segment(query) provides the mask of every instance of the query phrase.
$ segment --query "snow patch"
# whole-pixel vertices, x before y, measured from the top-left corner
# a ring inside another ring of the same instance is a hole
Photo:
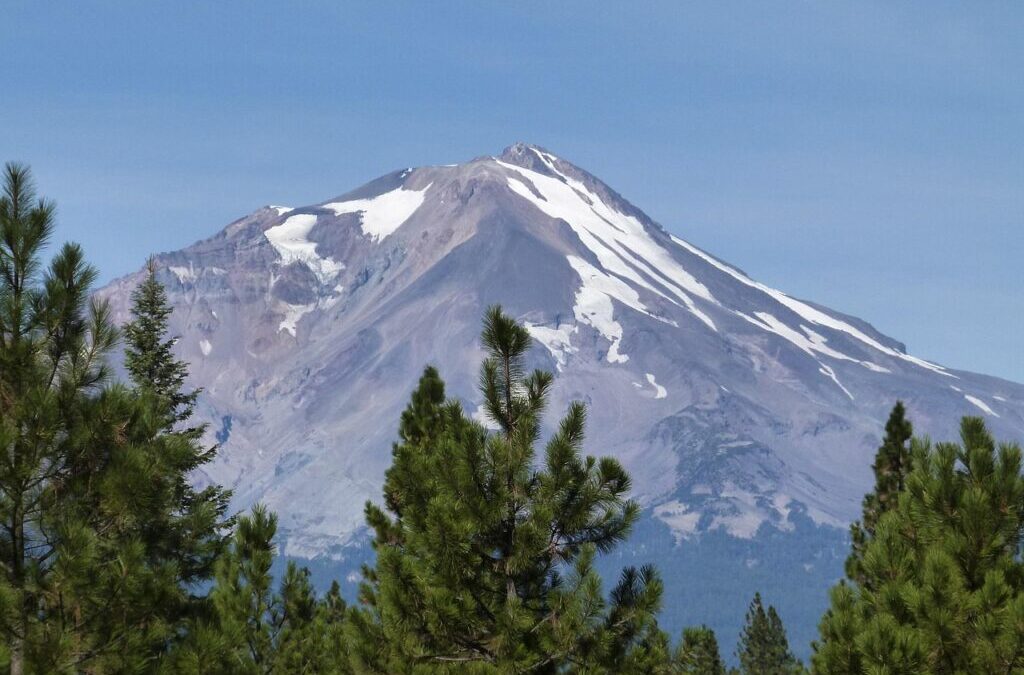
[[[344,264],[327,257],[321,257],[316,253],[317,243],[307,239],[318,218],[316,214],[300,214],[289,217],[281,224],[266,230],[263,234],[279,254],[282,264],[286,266],[294,262],[300,262],[306,265],[314,274],[321,284],[325,284],[345,268]]]
[[[593,288],[584,286],[577,292],[574,312],[577,320],[592,326],[611,343],[606,357],[609,363],[624,363],[629,360],[629,356],[619,352],[619,345],[623,335],[623,330],[620,324],[613,319],[613,305],[609,296]]]
[[[987,414],[998,418],[1000,416],[992,410],[984,401],[974,396],[965,394],[964,398]]]
[[[194,283],[197,278],[197,275],[191,263],[190,263],[188,267],[178,266],[169,266],[168,269],[178,278],[179,282],[184,285],[188,283]]]
[[[292,207],[278,206],[274,205],[270,205],[268,208],[272,209],[276,211],[278,216],[284,215],[294,210]]]
[[[835,382],[835,383],[851,400],[855,400],[855,398],[850,392],[838,379],[831,367],[819,363],[820,367],[818,371],[825,375]]]
[[[646,373],[646,378],[649,383],[655,388],[655,399],[662,399],[666,398],[667,394],[666,388],[662,386],[657,383],[654,375],[650,373]]]
[[[723,529],[731,535],[738,538],[749,539],[753,538],[762,524],[770,519],[769,513],[759,503],[760,497],[731,483],[727,482],[722,488],[719,494],[721,498],[728,501],[728,505],[732,509],[727,513],[720,513],[714,516],[708,530]],[[779,513],[780,502],[774,501],[771,509]],[[781,529],[791,528],[792,524],[784,523]],[[785,512],[778,514],[785,517],[788,513],[788,507]],[[788,505],[788,499],[782,505]]]
[[[578,332],[578,328],[571,324],[560,324],[555,328],[525,322],[525,326],[532,337],[546,347],[555,359],[557,371],[561,371],[566,364],[568,355],[575,353],[579,350],[571,345],[571,335]]]
[[[182,285],[194,283],[205,273],[216,275],[224,275],[228,273],[226,269],[218,267],[207,267],[195,268],[191,260],[188,267],[180,266],[168,266],[168,270],[174,274]]]
[[[993,399],[997,401],[1004,402],[1006,402],[1007,399],[1001,396],[997,395],[993,395]]]
[[[201,339],[199,343],[200,350],[204,356],[208,356],[212,351],[212,345],[209,340],[205,339]]]
[[[316,308],[316,304],[297,305],[289,304],[285,304],[285,318],[280,322],[278,331],[286,331],[295,337],[297,325],[301,318]]]
[[[889,356],[903,360],[945,376],[956,378],[953,374],[949,373],[942,367],[902,352],[887,346],[870,337],[855,327],[805,303],[790,297],[784,293],[753,280],[737,270],[723,263],[680,238],[670,234],[673,241],[691,253],[749,287],[758,289],[789,309],[805,320],[849,335],[870,347]],[[849,357],[844,357],[850,360],[856,360]]]
[[[362,232],[376,241],[381,241],[404,224],[424,202],[426,191],[431,187],[428,185],[421,190],[407,190],[402,187],[369,199],[362,199],[324,204],[323,208],[331,210],[337,215],[359,212]]]
[[[713,330],[717,329],[712,319],[698,308],[692,296],[717,305],[710,291],[676,261],[669,252],[657,243],[638,219],[620,212],[606,204],[582,183],[559,172],[552,156],[534,151],[559,179],[497,160],[498,164],[511,172],[506,182],[511,190],[531,203],[548,216],[566,222],[589,250],[593,252],[602,268],[677,305],[685,306],[691,313]],[[539,198],[527,183],[541,194]]]
[[[604,273],[580,258],[571,255],[566,258],[582,280],[582,284],[575,297],[574,314],[577,320],[593,327],[611,343],[606,359],[612,363],[624,363],[630,359],[628,355],[620,353],[619,344],[623,336],[622,326],[613,317],[613,298],[634,309],[649,316],[653,316],[642,303],[636,291],[620,279]]]
[[[345,287],[341,284],[337,284],[332,290],[332,294],[326,298],[322,298],[319,302],[319,306],[325,310],[330,309],[338,303],[342,298],[342,293]]]
[[[696,533],[701,516],[700,511],[691,511],[688,505],[677,500],[673,500],[657,506],[653,510],[654,516],[666,524],[674,535],[677,544]]]

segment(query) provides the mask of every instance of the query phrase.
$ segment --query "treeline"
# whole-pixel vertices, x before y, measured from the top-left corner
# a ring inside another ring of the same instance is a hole
[[[119,332],[104,304],[89,299],[95,274],[76,245],[65,245],[46,267],[41,255],[53,232],[53,204],[35,198],[27,169],[8,164],[0,212],[0,660],[10,673],[682,673],[724,675],[727,671],[714,633],[706,627],[688,628],[674,641],[657,624],[664,596],[657,569],[626,567],[607,593],[593,566],[594,558],[623,542],[639,515],[626,471],[616,460],[583,455],[586,409],[572,403],[546,442],[540,436],[553,376],[524,368],[531,339],[526,329],[494,307],[484,317],[480,390],[495,431],[484,429],[449,398],[438,371],[426,368],[401,418],[380,505],[366,505],[376,561],[364,567],[358,602],[347,606],[336,582],[327,593],[316,593],[306,570],[290,563],[280,580],[272,577],[277,517],[260,506],[237,518],[228,513],[229,493],[218,486],[196,489],[188,478],[214,457],[192,415],[198,392],[186,390],[187,365],[175,359],[168,324],[171,308],[152,267],[132,298],[132,320]],[[809,667],[819,673],[922,673],[1019,672],[1024,668],[1024,571],[1018,554],[1024,514],[1020,448],[995,444],[979,418],[964,418],[960,445],[915,439],[901,403],[896,405],[874,464],[876,487],[865,499],[863,519],[854,525],[846,579],[835,587]],[[801,673],[776,610],[754,596],[735,656],[742,674]],[[106,359],[123,338],[128,383],[112,382]]]

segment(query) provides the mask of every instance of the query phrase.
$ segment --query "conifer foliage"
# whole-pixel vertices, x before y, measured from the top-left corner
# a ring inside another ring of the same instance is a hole
[[[592,565],[595,552],[610,550],[626,536],[637,515],[637,506],[625,498],[631,482],[616,460],[581,456],[586,413],[582,404],[572,403],[537,463],[535,448],[552,378],[546,371],[525,372],[524,359],[531,340],[527,331],[495,306],[486,313],[482,339],[488,355],[481,369],[480,386],[487,414],[499,431],[492,433],[467,417],[457,402],[446,400],[442,381],[435,369],[427,368],[402,419],[384,489],[384,509],[368,503],[367,518],[375,533],[376,567],[365,571],[361,610],[354,612],[351,629],[354,666],[369,672],[540,672],[655,672],[669,663],[668,644],[653,618],[661,599],[661,582],[653,568],[627,569],[608,600],[603,597],[599,578]]]
[[[687,628],[683,631],[682,639],[677,649],[675,659],[678,672],[684,675],[726,675],[727,671],[721,658],[717,639],[713,631],[705,626]]]
[[[897,401],[885,426],[885,434],[882,444],[878,449],[873,467],[875,478],[875,489],[866,495],[863,501],[863,519],[851,525],[852,552],[846,563],[847,576],[861,583],[866,581],[861,568],[863,552],[868,542],[874,535],[879,520],[884,513],[895,507],[899,495],[905,487],[912,465],[910,442],[913,435],[913,427],[902,402]]]
[[[3,195],[0,199],[0,525],[0,627],[10,671],[15,674],[73,668],[104,655],[116,641],[127,651],[138,642],[144,611],[123,602],[158,581],[152,575],[142,575],[104,599],[95,594],[94,578],[133,572],[143,566],[136,543],[123,539],[112,525],[124,515],[122,502],[110,498],[113,458],[126,441],[122,432],[133,411],[127,392],[102,388],[107,374],[104,357],[118,338],[103,304],[89,302],[89,288],[96,275],[77,245],[65,244],[44,271],[42,253],[53,232],[54,204],[35,198],[29,169],[8,163],[4,171]],[[116,623],[101,612],[102,602],[108,610],[124,610]],[[119,560],[120,572],[110,572],[104,561]]]
[[[187,616],[203,608],[196,584],[210,578],[221,535],[226,496],[218,487],[197,494],[190,486],[188,473],[211,455],[196,448],[197,430],[176,433],[170,426],[188,416],[186,408],[173,420],[163,399],[147,385],[134,388],[108,382],[106,357],[119,338],[105,305],[88,299],[95,274],[77,245],[65,244],[44,271],[41,254],[53,231],[53,205],[35,199],[28,169],[8,164],[0,207],[0,554],[0,624],[5,658],[12,673],[75,672],[136,672],[154,669],[184,630]],[[172,364],[181,379],[168,381],[164,391],[173,397],[188,370],[164,353],[148,353],[145,347],[136,354],[156,364]],[[162,339],[161,324],[141,331]]]
[[[185,383],[188,373],[188,364],[175,358],[173,348],[178,339],[168,334],[169,319],[173,310],[167,299],[166,290],[156,277],[156,262],[151,258],[147,263],[145,280],[132,292],[132,320],[124,327],[125,345],[125,367],[135,385],[155,396],[164,411],[168,430],[177,422],[186,421],[192,414],[199,391],[185,391]]]
[[[214,459],[216,447],[203,447],[201,439],[204,427],[188,426],[199,392],[184,389],[189,366],[172,353],[177,337],[169,335],[168,320],[172,312],[164,287],[157,279],[155,263],[150,259],[143,281],[132,294],[131,320],[125,325],[125,365],[145,412],[135,423],[139,443],[148,445],[147,461],[164,477],[149,494],[150,506],[149,518],[143,528],[150,555],[172,563],[183,589],[211,579],[215,558],[222,550],[229,521],[225,516],[230,496],[229,492],[214,484],[198,491],[191,483],[196,471]],[[179,607],[182,616],[192,614],[196,608],[196,598],[183,598],[184,605]]]
[[[801,672],[802,668],[790,651],[787,636],[780,617],[772,605],[765,609],[758,592],[752,601],[747,613],[737,653],[743,675],[788,675]]]
[[[314,590],[307,570],[290,561],[276,589],[272,569],[276,554],[274,540],[277,530],[277,516],[257,504],[250,513],[239,518],[228,550],[218,559],[215,583],[211,592],[212,617],[192,624],[186,643],[172,652],[165,665],[165,672],[195,675],[266,675],[280,673],[321,673],[325,675],[344,675],[350,672],[343,630],[346,607],[336,583],[321,599]]]
[[[1024,573],[1019,555],[1024,516],[1024,483],[1021,448],[1013,444],[996,445],[981,419],[969,417],[962,420],[960,443],[933,444],[916,438],[912,445],[912,470],[895,505],[880,516],[874,535],[865,545],[860,565],[864,583],[842,584],[833,589],[831,606],[820,624],[821,640],[815,645],[814,672],[969,673],[1020,672],[1024,667]]]

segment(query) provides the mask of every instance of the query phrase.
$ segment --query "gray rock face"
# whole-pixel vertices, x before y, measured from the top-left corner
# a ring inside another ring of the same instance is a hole
[[[218,460],[203,478],[232,487],[239,509],[259,499],[280,514],[285,555],[340,558],[360,540],[363,503],[378,498],[400,412],[425,363],[434,364],[470,412],[480,408],[475,385],[481,353],[477,339],[483,309],[496,302],[527,323],[536,340],[535,365],[559,371],[550,423],[570,399],[585,400],[590,410],[588,453],[617,455],[633,474],[636,496],[648,509],[654,531],[679,543],[723,535],[743,539],[793,529],[797,518],[827,528],[842,528],[857,515],[884,419],[897,397],[904,400],[917,430],[939,439],[953,435],[959,415],[982,414],[1000,438],[1020,438],[1024,429],[1024,386],[921,361],[865,322],[776,291],[666,231],[601,181],[544,149],[517,143],[498,157],[483,157],[458,165],[400,170],[317,206],[262,208],[187,249],[157,256],[160,278],[170,290],[181,355],[191,361],[193,384],[202,387],[201,413],[210,423],[210,440],[222,442]],[[102,290],[122,320],[141,272],[116,281]]]

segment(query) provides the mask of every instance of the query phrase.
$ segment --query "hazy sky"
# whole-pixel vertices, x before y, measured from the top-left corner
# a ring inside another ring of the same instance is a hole
[[[541,144],[599,176],[669,229],[775,287],[863,318],[907,344],[912,353],[946,364],[1024,381],[1022,261],[1024,244],[1024,7],[1018,3],[681,3],[546,2],[145,2],[6,3],[0,12],[0,158],[30,162],[42,192],[58,201],[61,238],[80,240],[106,280],[138,268],[149,252],[179,249],[266,203],[298,205],[325,200],[397,167],[456,162],[498,152],[516,139]]]

